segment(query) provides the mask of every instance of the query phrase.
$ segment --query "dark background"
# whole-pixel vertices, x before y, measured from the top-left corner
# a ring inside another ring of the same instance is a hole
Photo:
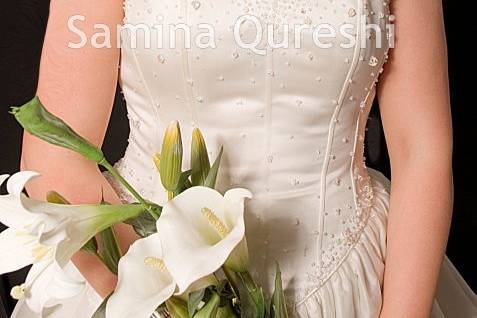
[[[444,0],[446,29],[448,38],[451,93],[454,129],[454,156],[455,200],[453,221],[447,254],[473,289],[477,290],[477,263],[475,255],[477,241],[475,237],[477,230],[476,204],[477,186],[473,152],[476,146],[475,131],[477,123],[474,107],[476,99],[473,80],[469,75],[473,66],[472,51],[470,44],[477,30],[473,24],[475,10],[471,8],[471,0],[464,4],[458,1]],[[35,95],[38,75],[38,68],[43,38],[47,21],[49,0],[0,0],[0,147],[0,174],[17,172],[19,164],[21,139],[21,129],[8,112],[10,106],[23,104]],[[368,164],[389,176],[389,165],[385,142],[379,117],[379,108],[375,105],[368,126],[367,149]],[[129,128],[126,117],[124,104],[118,91],[115,106],[104,149],[110,159],[114,161],[121,157],[126,143]],[[26,269],[16,273],[0,276],[0,318],[12,311],[14,303],[8,295],[11,287],[23,282]]]

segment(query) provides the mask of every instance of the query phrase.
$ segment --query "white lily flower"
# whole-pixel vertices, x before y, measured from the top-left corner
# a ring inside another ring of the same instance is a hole
[[[33,265],[28,274],[24,283],[19,286],[15,286],[11,292],[12,297],[18,299],[24,299],[31,310],[37,312],[44,312],[44,308],[52,307],[61,301],[78,295],[86,289],[86,283],[84,279],[80,279],[73,274],[73,270],[69,267],[75,266],[71,262],[66,265],[64,269],[58,266],[58,264],[51,259],[47,259]],[[70,270],[65,270],[67,267]]]
[[[248,264],[248,254],[245,237],[244,210],[244,198],[252,198],[250,190],[238,188],[227,191],[223,197],[218,191],[207,187],[197,186],[188,189],[166,203],[157,222],[157,229],[160,236],[164,256],[163,260],[171,275],[175,280],[178,286],[178,292],[182,293],[189,287],[191,283],[216,271],[224,264],[236,271],[246,271]]]
[[[118,268],[118,282],[115,291],[110,297],[107,303],[106,310],[106,318],[127,318],[131,317],[140,318],[149,318],[155,310],[175,293],[176,289],[176,283],[163,262],[163,257],[160,237],[157,233],[138,240],[131,245],[128,251],[120,260]],[[217,280],[213,277],[207,277],[193,283],[191,287],[183,296],[187,296],[189,292],[212,285],[217,283]]]
[[[55,318],[72,317],[80,313],[86,317],[90,317],[96,310],[98,305],[103,299],[93,290],[91,286],[87,286],[85,279],[71,261],[63,268],[58,267],[56,263],[52,262],[49,264],[42,262],[33,265],[28,275],[24,284],[16,287],[19,292],[23,289],[28,289],[28,294],[26,298],[20,299],[12,314],[11,318],[25,318],[34,317]],[[88,305],[79,307],[76,313],[71,313],[71,308],[77,304],[86,301]],[[32,308],[41,308],[41,311],[36,311]],[[35,295],[30,300],[30,294]],[[29,285],[33,290],[28,287]]]
[[[139,239],[131,245],[127,253],[120,259],[118,267],[118,282],[115,291],[110,297],[107,303],[106,310],[106,317],[117,318],[128,317],[149,318],[159,305],[172,296],[177,286],[162,260],[162,255],[161,242],[157,233],[143,239]]]
[[[54,295],[59,299],[71,297],[75,293],[82,290],[84,283],[73,279],[68,279],[68,275],[60,270],[66,266],[75,252],[79,250],[89,239],[102,230],[116,223],[137,215],[141,212],[141,206],[135,206],[67,205],[52,204],[31,199],[22,193],[25,184],[33,178],[37,177],[39,173],[24,171],[11,176],[7,184],[8,195],[0,195],[0,222],[10,227],[0,234],[0,255],[4,255],[0,260],[0,274],[16,270],[35,263],[25,283],[12,289],[12,296],[19,298],[25,298],[30,308],[36,312],[40,312],[48,300],[43,295],[46,285],[52,282],[56,282],[65,287],[57,288],[49,288],[49,295]],[[9,177],[3,174],[0,178],[0,185]],[[47,274],[55,272],[55,275]]]

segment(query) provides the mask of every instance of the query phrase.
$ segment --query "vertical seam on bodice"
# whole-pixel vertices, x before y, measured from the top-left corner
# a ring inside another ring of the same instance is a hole
[[[266,111],[265,118],[266,140],[265,150],[266,152],[264,157],[266,169],[266,211],[268,212],[270,205],[270,176],[271,176],[269,160],[268,156],[273,156],[271,152],[272,148],[271,143],[271,139],[272,133],[270,132],[271,128],[272,116],[272,96],[273,74],[269,74],[270,71],[274,69],[273,66],[274,63],[273,58],[273,49],[267,48],[265,59],[265,73],[263,74],[265,78],[265,101]],[[261,211],[261,218],[264,218],[265,211]],[[267,224],[265,220],[260,220],[266,224]],[[268,236],[268,228],[266,234]],[[267,249],[264,249],[266,254]],[[265,239],[268,240],[268,237]]]
[[[132,48],[131,51],[137,71],[143,86],[149,99],[149,102],[150,106],[153,110],[153,112],[157,121],[161,121],[158,110],[154,106],[154,99],[148,86],[146,83],[146,81],[135,52]],[[159,137],[158,130],[158,124],[154,125],[154,143],[157,148],[159,142],[158,137]]]
[[[320,283],[320,285],[308,292],[306,296],[301,300],[294,305],[299,306],[304,303],[315,293],[319,290],[321,286],[327,282],[333,274],[342,264],[348,257],[349,254],[353,247],[350,247],[347,251],[344,257],[340,259],[334,270],[327,274]],[[360,206],[359,205],[357,200],[358,200],[355,181],[353,178],[354,173],[353,172],[354,162],[355,156],[353,156],[350,168],[351,169],[350,173],[351,173],[352,182],[351,183],[353,188],[354,200],[356,207]],[[360,108],[357,118],[357,124],[354,143],[353,148],[353,153],[358,145],[358,138],[361,126],[360,121],[362,117],[362,113]],[[366,105],[369,101],[374,99],[374,94],[375,90],[370,90],[366,95],[363,101]]]
[[[185,45],[185,38],[180,41],[181,45],[181,66],[182,72],[184,79],[186,104],[189,109],[194,125],[200,126],[198,120],[197,110],[196,105],[194,98],[194,94],[192,86],[195,83],[189,82],[191,79],[191,70],[189,60],[189,53]],[[188,11],[188,4],[187,0],[183,0],[181,3],[181,14],[186,20],[186,24],[190,26],[190,19]]]
[[[339,114],[350,85],[350,81],[355,72],[358,64],[361,47],[360,45],[360,41],[356,41],[356,46],[353,55],[352,62],[344,83],[343,84],[337,104],[329,125],[329,129],[324,161],[321,173],[320,190],[320,206],[318,218],[318,226],[319,230],[317,246],[317,260],[321,267],[322,256],[321,249],[322,251],[324,220],[326,191],[327,175],[331,155],[331,151],[334,137],[334,131],[336,124],[336,120]],[[361,29],[362,2],[364,0],[357,0],[358,4],[357,26],[356,39],[360,38],[362,30]]]
[[[373,76],[373,84],[365,89],[369,90],[362,101],[363,108],[360,104],[356,121],[355,138],[353,148],[353,155],[350,168],[350,173],[352,180],[351,185],[352,183],[354,198],[354,202],[357,209],[365,208],[359,205],[359,197],[356,185],[356,181],[354,178],[354,172],[353,170],[356,164],[356,149],[360,142],[363,146],[364,151],[364,142],[359,139],[361,131],[365,131],[366,126],[366,122],[362,121],[364,117],[368,117],[371,106],[376,94],[376,83],[379,77],[379,75],[386,61],[389,47],[387,47],[383,58],[379,64],[378,71]],[[306,302],[308,298],[309,298],[321,288],[321,286],[327,282],[333,274],[342,264],[348,257],[350,252],[354,247],[357,241],[355,241],[351,247],[347,251],[343,258],[342,257],[335,267],[335,270],[327,274],[320,283],[320,285],[313,289],[301,300],[294,305],[299,306]],[[360,0],[359,5],[360,18],[362,16],[362,11],[361,0]],[[367,216],[366,222],[362,227],[366,226],[369,218],[369,213]],[[359,27],[358,32],[358,36],[362,30]],[[362,234],[362,229],[359,233],[360,237]],[[359,47],[358,53],[363,48]],[[341,103],[339,103],[339,107],[341,107]],[[371,202],[371,206],[375,203]]]
[[[368,226],[368,221],[371,214],[371,208],[374,204],[374,195],[366,189],[369,185],[364,185],[361,190],[357,183],[359,179],[370,180],[368,173],[364,164],[364,157],[362,157],[363,161],[363,169],[367,176],[359,175],[355,175],[354,168],[357,166],[356,157],[358,145],[362,147],[361,151],[364,153],[364,140],[366,124],[366,120],[369,115],[369,111],[372,106],[372,102],[376,95],[376,84],[384,64],[386,62],[389,49],[389,45],[384,52],[384,58],[380,61],[378,71],[371,74],[373,78],[373,83],[370,87],[366,86],[365,89],[367,92],[361,102],[356,118],[356,125],[353,148],[353,152],[350,169],[351,182],[354,196],[354,202],[356,207],[356,211],[361,210],[358,216],[366,218],[360,226],[356,237],[352,238],[352,245],[348,248],[345,254],[334,267],[335,269],[322,278],[320,285],[310,291],[299,301],[294,306],[300,306],[304,303],[306,308],[308,299],[320,289],[342,265],[346,260],[356,244],[363,234],[364,227]]]
[[[150,90],[145,80],[145,78],[136,55],[135,51],[131,48],[131,53],[133,57],[135,65],[147,95],[149,99],[150,106],[153,110],[156,120],[154,124],[154,151],[158,151],[157,150],[160,144],[159,135],[159,127],[158,122],[161,122],[161,118],[160,118],[158,109],[154,105],[154,100]],[[152,185],[154,189],[158,189],[158,183],[159,179],[157,174],[153,174]],[[152,155],[151,158],[152,161]]]

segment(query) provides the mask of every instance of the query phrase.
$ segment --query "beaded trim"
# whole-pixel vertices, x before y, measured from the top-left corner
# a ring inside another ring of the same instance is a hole
[[[308,273],[308,277],[311,282],[311,287],[299,289],[295,290],[293,306],[299,305],[305,301],[321,287],[332,275],[346,259],[349,253],[359,241],[362,233],[368,222],[374,202],[374,193],[371,183],[371,179],[367,172],[363,173],[358,167],[355,167],[353,177],[356,183],[357,201],[356,214],[347,222],[349,224],[336,240],[336,244],[333,244],[323,251],[322,261],[313,273]]]

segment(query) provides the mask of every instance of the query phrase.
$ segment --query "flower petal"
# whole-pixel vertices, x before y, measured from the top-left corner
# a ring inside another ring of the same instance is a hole
[[[44,308],[49,307],[52,303],[55,304],[61,303],[61,300],[70,298],[80,294],[86,287],[86,281],[79,279],[72,274],[68,273],[66,268],[73,265],[70,263],[63,269],[59,267],[56,263],[51,260],[46,260],[32,266],[28,274],[25,282],[26,288],[26,303],[31,310],[38,313],[43,312]]]
[[[22,191],[26,182],[38,174],[31,172],[19,172],[10,177],[7,183],[7,189],[10,194],[4,195],[0,195],[0,222],[4,224],[8,227],[19,229],[24,227],[27,224],[31,224],[38,220],[38,217],[24,209],[21,203]],[[8,176],[3,174],[0,179],[0,185],[4,182]]]
[[[181,229],[181,232],[185,232],[187,228],[195,232],[197,243],[202,244],[207,243],[211,246],[221,240],[219,233],[215,231],[206,217],[202,214],[201,209],[205,207],[211,210],[219,219],[224,220],[225,218],[223,211],[225,205],[223,196],[217,191],[207,187],[197,186],[188,189],[177,196],[172,200],[168,201],[164,206],[160,217],[157,222],[158,229],[165,224],[167,219],[173,217],[174,221],[179,223],[177,229]]]
[[[224,197],[227,202],[237,203],[238,204],[243,204],[245,198],[249,198],[249,199],[253,197],[253,195],[250,190],[243,188],[234,188],[225,192]]]
[[[106,309],[106,317],[117,318],[128,317],[143,318],[149,318],[156,308],[171,296],[174,292],[176,286],[167,269],[161,265],[162,255],[161,242],[158,234],[154,234],[146,238],[138,240],[130,247],[128,252],[120,259],[119,266],[118,283],[115,291],[108,301]]]
[[[30,171],[22,171],[15,174],[10,177],[7,183],[7,192],[16,196],[19,196],[22,192],[26,183],[27,183],[34,178],[35,178],[41,175],[40,174],[36,172]]]
[[[0,274],[11,272],[22,268],[35,262],[35,258],[32,252],[36,245],[38,245],[38,240],[37,238],[26,233],[23,233],[11,228],[8,228],[0,233],[0,256]]]
[[[10,176],[11,175],[5,174],[1,175],[0,176],[0,184],[3,184]]]
[[[229,203],[218,191],[205,187],[192,187],[183,192],[165,205],[157,224],[158,233],[161,233],[161,239],[164,256],[164,262],[174,278],[179,288],[178,293],[183,293],[193,282],[218,270],[225,262],[233,250],[244,239],[245,229],[243,218],[243,208],[238,199],[242,195],[250,194],[243,191],[233,191],[228,196],[233,199]],[[223,239],[210,221],[202,212],[203,207],[210,209],[218,219],[226,222],[228,233]]]
[[[74,266],[72,262],[69,262],[64,268],[60,268],[56,262],[51,265],[49,270],[53,273],[53,278],[49,284],[49,290],[48,292],[51,298],[60,300],[70,298],[79,294],[86,288],[86,281],[82,276],[78,275],[78,270]]]
[[[235,188],[227,191],[224,195],[224,199],[226,204],[226,208],[225,221],[228,227],[236,226],[235,222],[239,221],[243,223],[244,221],[243,217],[241,219],[237,213],[241,213],[243,215],[245,199],[248,198],[252,198],[252,193],[248,189],[240,188]]]

